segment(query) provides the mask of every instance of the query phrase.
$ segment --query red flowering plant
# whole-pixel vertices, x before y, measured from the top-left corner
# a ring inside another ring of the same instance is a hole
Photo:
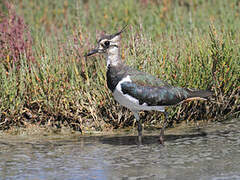
[[[34,60],[34,58],[32,54],[32,40],[31,35],[28,29],[26,24],[24,22],[23,18],[17,15],[13,5],[7,2],[3,3],[8,11],[7,15],[0,14],[0,61],[4,66],[8,73],[9,69],[15,66],[18,70],[21,63],[20,62],[20,58],[23,54],[25,56],[28,62]]]

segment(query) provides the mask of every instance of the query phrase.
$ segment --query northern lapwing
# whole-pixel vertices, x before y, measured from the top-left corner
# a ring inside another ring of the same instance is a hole
[[[163,112],[165,116],[165,122],[161,130],[160,135],[160,143],[163,144],[163,140],[165,124],[167,120],[168,115],[164,107],[178,104],[186,100],[190,100],[201,99],[206,100],[207,97],[211,96],[211,92],[206,90],[194,90],[186,88],[176,87],[173,86],[164,81],[144,72],[139,71],[132,68],[128,66],[122,61],[120,53],[120,34],[125,30],[126,25],[122,30],[114,34],[110,35],[105,35],[100,38],[97,43],[97,47],[85,55],[86,57],[98,53],[103,53],[106,55],[107,65],[107,87],[111,90],[116,101],[127,108],[132,111],[137,121],[138,137],[139,144],[142,144],[142,123],[138,113],[140,110],[144,110],[148,111],[153,110]]]

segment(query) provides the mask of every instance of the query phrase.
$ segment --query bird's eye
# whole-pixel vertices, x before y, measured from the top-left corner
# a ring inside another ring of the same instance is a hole
[[[109,41],[105,41],[104,44],[107,48],[110,44],[110,42]]]

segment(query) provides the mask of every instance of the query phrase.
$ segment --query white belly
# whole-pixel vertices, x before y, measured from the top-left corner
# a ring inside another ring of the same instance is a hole
[[[133,111],[146,110],[148,111],[153,110],[164,112],[165,110],[164,106],[149,106],[145,103],[144,103],[140,105],[138,100],[135,98],[127,94],[124,94],[116,88],[113,94],[114,97],[116,101],[120,103],[123,107],[124,106],[129,109]]]

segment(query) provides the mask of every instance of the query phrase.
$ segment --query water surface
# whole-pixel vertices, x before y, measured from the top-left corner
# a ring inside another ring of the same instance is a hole
[[[81,137],[75,136],[34,137],[24,136],[2,136],[0,140],[0,179],[32,179],[36,180],[41,179],[90,179],[122,179],[126,180],[141,179],[181,179],[185,180],[189,179],[216,180],[228,180],[240,179],[240,119],[235,119],[219,123],[213,123],[200,128],[183,128],[179,130],[167,131],[165,145],[163,148],[158,142],[158,132],[144,132],[143,146],[136,146],[136,137],[132,135],[117,135]]]

